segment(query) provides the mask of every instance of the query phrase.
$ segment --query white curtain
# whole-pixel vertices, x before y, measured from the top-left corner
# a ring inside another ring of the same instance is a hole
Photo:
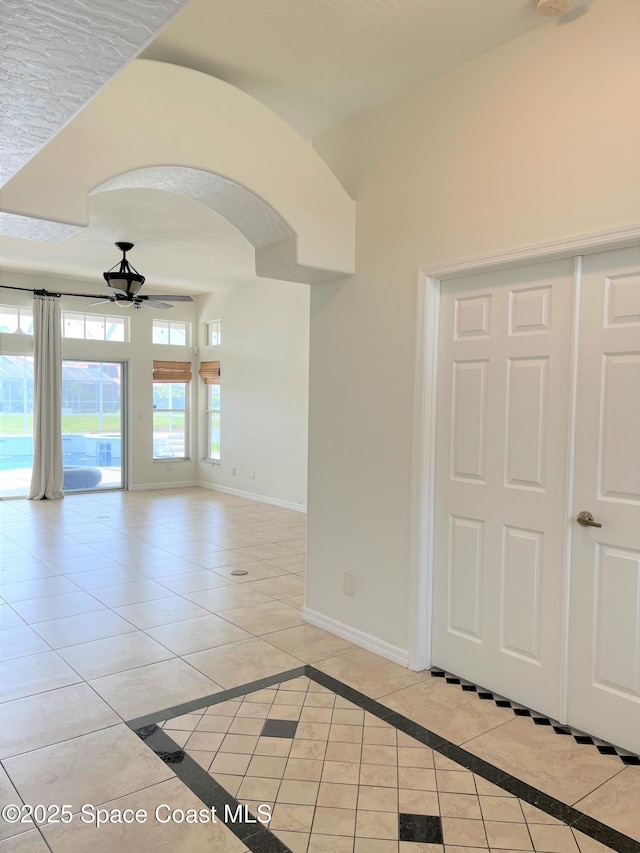
[[[62,381],[61,318],[59,297],[36,294],[33,301],[34,341],[34,386],[33,421],[34,459],[29,499],[55,499],[63,497],[63,472],[61,419]]]

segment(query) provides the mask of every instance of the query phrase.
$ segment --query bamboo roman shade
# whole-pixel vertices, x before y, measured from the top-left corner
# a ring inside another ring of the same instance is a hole
[[[192,377],[191,366],[191,362],[163,361],[153,360],[153,381],[167,383],[187,383],[191,381]]]
[[[201,362],[199,370],[199,375],[207,385],[220,385],[220,361],[212,361],[210,362]]]

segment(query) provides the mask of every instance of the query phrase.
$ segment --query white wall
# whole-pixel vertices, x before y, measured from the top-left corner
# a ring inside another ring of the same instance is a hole
[[[205,343],[204,322],[221,319],[221,346],[212,347],[200,346],[200,361],[220,360],[221,364],[221,465],[198,462],[198,481],[203,484],[225,487],[298,507],[306,506],[309,322],[309,287],[305,285],[260,280],[199,297],[200,343]],[[200,420],[204,423],[204,384],[199,380]],[[198,458],[204,458],[205,448],[203,435]]]
[[[196,303],[178,303],[170,311],[121,309],[108,303],[90,308],[92,300],[63,297],[63,310],[109,314],[121,317],[124,310],[130,318],[131,338],[130,343],[104,342],[63,339],[63,358],[126,360],[129,366],[129,488],[194,483],[196,471],[195,417],[191,416],[191,459],[184,461],[153,461],[152,456],[152,363],[154,359],[192,361],[194,376],[191,386],[193,415],[195,411],[197,388],[197,359],[194,359],[192,347],[174,347],[152,344],[152,320],[156,318],[190,321],[196,334]],[[96,282],[69,281],[61,278],[21,274],[0,270],[0,284],[31,288],[43,288],[53,292],[64,291],[105,293],[106,287]],[[27,354],[32,352],[32,337],[0,334],[0,353],[5,354]],[[30,305],[32,294],[0,289],[0,303]]]
[[[635,0],[594,0],[583,15],[564,23],[554,21],[314,140],[315,146],[357,201],[356,275],[346,282],[311,288],[309,497],[307,607],[404,649],[408,646],[413,394],[418,267],[640,223],[640,111],[636,100],[640,85],[640,4]],[[348,597],[342,593],[343,571],[356,573],[356,596]]]

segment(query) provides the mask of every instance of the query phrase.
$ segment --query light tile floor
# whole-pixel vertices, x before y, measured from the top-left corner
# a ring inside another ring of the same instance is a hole
[[[483,778],[328,688],[302,676],[158,722],[170,739],[257,816],[268,805],[271,831],[295,853],[313,853],[318,850],[344,848],[360,853],[410,853],[414,851],[473,850],[556,851],[560,853],[579,853],[583,834]],[[411,832],[411,823],[418,839],[402,839]],[[151,740],[148,726],[144,728],[145,739]]]
[[[201,801],[124,725],[125,721],[309,664],[546,793],[640,842],[640,769],[575,742],[424,673],[413,673],[303,622],[305,521],[303,514],[197,489],[141,493],[112,492],[70,496],[57,502],[7,501],[0,503],[0,803],[69,804],[76,814],[83,804],[148,810],[165,801],[175,808],[197,808]],[[396,794],[388,800],[376,775],[350,782],[353,746],[347,739],[331,749],[339,766],[331,779],[286,779],[263,789],[247,783],[241,794],[247,802],[270,797],[280,808],[277,824],[294,821],[292,806],[300,810],[301,826],[278,829],[297,852],[308,834],[309,809],[319,809],[317,837],[308,849],[376,853],[399,849],[397,839],[379,836]],[[246,846],[221,824],[108,824],[97,829],[76,816],[70,824],[0,823],[0,851],[62,851],[243,851]],[[585,835],[559,837],[557,824],[532,822],[522,805],[523,822],[500,819],[513,814],[517,799],[480,791],[438,790],[442,820],[483,823],[494,850],[530,849],[554,853],[590,853],[607,849]],[[466,853],[483,848],[475,837],[452,834],[445,853]],[[223,758],[218,737],[203,737],[199,752]],[[246,726],[230,744],[246,749],[257,736]],[[445,851],[444,846],[407,842],[415,853]],[[280,719],[292,719],[298,702],[280,704]],[[355,835],[340,834],[352,818],[339,811],[354,812]],[[416,769],[447,775],[434,752],[434,766]],[[401,748],[432,755],[429,749],[396,744],[399,763]],[[516,846],[526,824],[531,847]],[[315,802],[286,803],[292,792]],[[521,826],[512,837],[497,823]],[[498,811],[482,797],[504,800]],[[328,786],[358,786],[366,790],[354,792]],[[238,772],[220,772],[229,782]],[[356,799],[353,807],[338,794]]]

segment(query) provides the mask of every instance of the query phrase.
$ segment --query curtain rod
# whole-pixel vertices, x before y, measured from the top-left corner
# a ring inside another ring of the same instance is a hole
[[[84,294],[64,292],[50,292],[44,289],[36,289],[5,285],[0,285],[0,288],[34,293],[34,295],[55,297],[68,296],[81,298],[104,299],[109,299],[110,297],[99,294]]]

